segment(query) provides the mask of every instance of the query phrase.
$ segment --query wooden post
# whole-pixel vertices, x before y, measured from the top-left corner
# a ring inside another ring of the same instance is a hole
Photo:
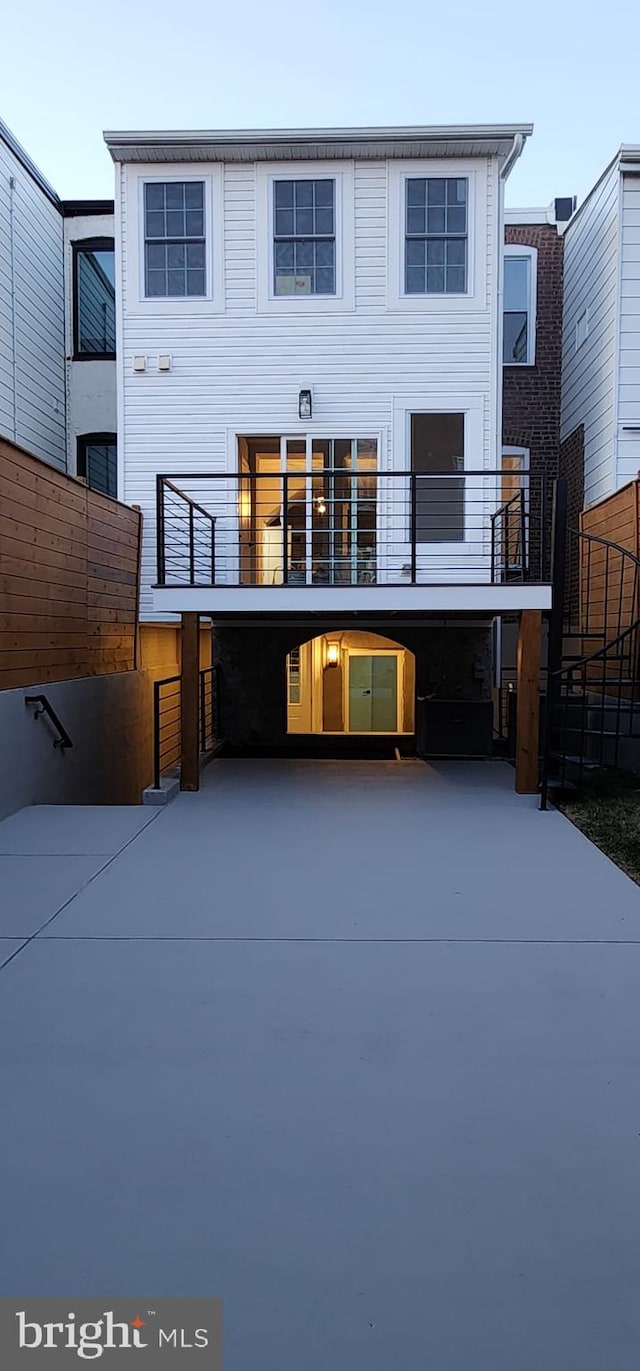
[[[522,610],[520,616],[517,659],[517,720],[516,743],[516,791],[521,794],[537,794],[539,778],[540,653],[542,613],[538,610]]]
[[[199,613],[187,612],[182,614],[181,653],[181,747],[180,790],[185,791],[197,791],[199,787],[199,760],[200,746],[199,719]]]

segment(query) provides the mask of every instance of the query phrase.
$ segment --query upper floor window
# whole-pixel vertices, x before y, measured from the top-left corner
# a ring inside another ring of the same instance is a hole
[[[77,475],[85,480],[91,489],[115,498],[117,493],[117,458],[116,435],[108,433],[85,435],[77,439]]]
[[[74,356],[78,358],[115,357],[115,273],[114,240],[95,238],[73,244],[74,261]]]
[[[537,253],[535,248],[510,245],[505,248],[504,269],[503,361],[505,365],[533,365],[535,360],[535,310]]]
[[[293,180],[275,180],[274,185],[274,290],[275,296],[290,295],[336,295],[336,237],[335,180],[327,178],[319,179],[304,178]]]
[[[405,294],[464,294],[467,288],[468,182],[466,178],[423,177],[406,179],[405,222]]]
[[[147,182],[144,187],[144,220],[145,294],[147,298],[175,297],[205,297],[206,289],[204,181],[170,181],[166,182]]]

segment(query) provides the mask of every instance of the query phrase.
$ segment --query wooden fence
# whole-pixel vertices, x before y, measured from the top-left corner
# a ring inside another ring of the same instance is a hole
[[[0,689],[133,670],[136,664],[141,518],[140,512],[90,490],[82,483],[0,439]]]
[[[581,548],[580,586],[581,590],[582,624],[585,631],[600,632],[607,638],[613,637],[630,626],[638,612],[638,582],[633,563],[621,553],[597,543],[583,542]],[[581,532],[614,544],[638,557],[640,553],[640,480],[636,479],[603,500],[581,512]]]

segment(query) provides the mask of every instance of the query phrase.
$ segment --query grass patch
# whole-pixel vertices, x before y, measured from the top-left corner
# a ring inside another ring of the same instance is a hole
[[[556,801],[557,806],[581,831],[638,884],[640,884],[640,778],[624,773],[600,772],[585,780],[576,792],[559,796]]]

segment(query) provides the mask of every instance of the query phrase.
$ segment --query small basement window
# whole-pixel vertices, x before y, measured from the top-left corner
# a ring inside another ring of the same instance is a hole
[[[103,433],[79,437],[77,441],[77,475],[85,480],[90,489],[115,498],[117,494],[117,450],[116,435]]]

